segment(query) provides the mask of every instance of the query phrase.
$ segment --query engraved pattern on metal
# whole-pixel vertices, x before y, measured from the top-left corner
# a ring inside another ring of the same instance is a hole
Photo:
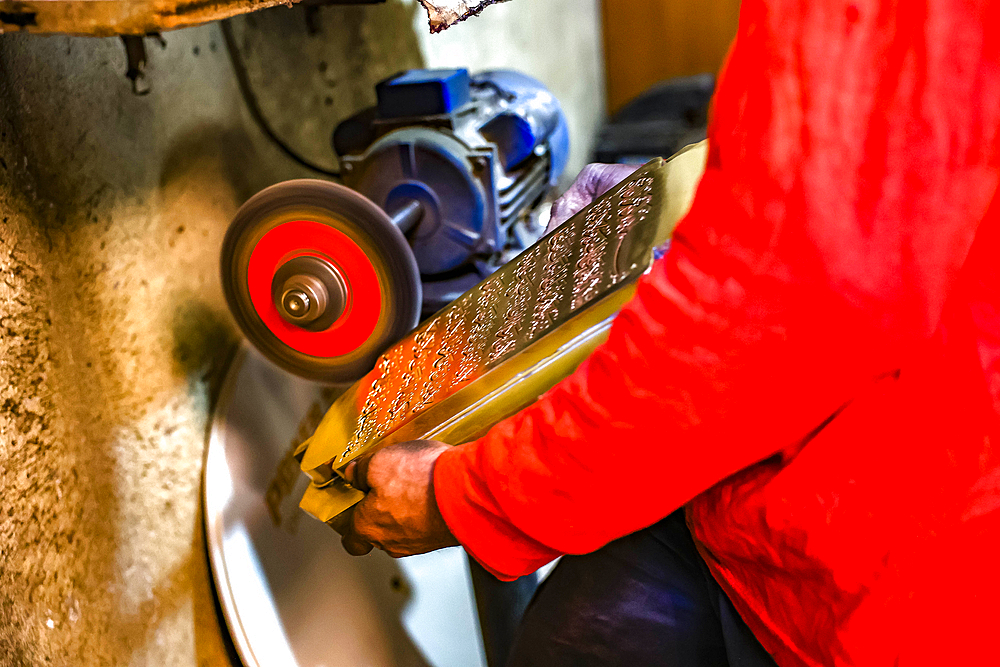
[[[299,505],[318,519],[335,525],[341,513],[364,496],[342,479],[347,462],[385,445],[417,438],[432,438],[455,444],[480,436],[496,422],[526,406],[577,366],[606,336],[614,315],[634,292],[635,281],[652,263],[653,249],[668,240],[674,225],[687,209],[704,164],[704,147],[680,159],[675,173],[668,162],[653,161],[432,318],[382,356],[375,369],[352,387],[334,404],[311,439],[299,450],[301,466],[314,480]],[[666,200],[668,190],[675,199]]]
[[[437,354],[443,347],[439,344],[436,350],[432,350],[440,327],[441,317],[435,317],[426,327],[415,335],[414,360],[423,369],[430,363],[426,378],[421,388],[417,399],[412,409],[414,413],[419,412],[431,403],[438,392],[442,387],[442,377],[440,359]]]
[[[605,270],[605,254],[611,229],[613,210],[611,200],[602,200],[586,213],[587,225],[584,229],[581,241],[581,253],[576,265],[573,281],[573,309],[578,308],[590,301],[597,295],[603,279]]]
[[[496,275],[481,284],[477,309],[471,325],[471,330],[468,340],[468,345],[471,355],[475,356],[478,364],[484,364],[488,359],[489,333],[497,322],[499,314],[498,308],[501,292],[503,286],[501,276]]]
[[[569,274],[571,243],[574,227],[563,227],[550,234],[547,243],[547,250],[542,271],[542,279],[538,292],[528,338],[535,339],[538,334],[552,326],[559,314],[558,304],[564,295]]]
[[[624,241],[630,230],[637,224],[645,220],[651,211],[652,191],[653,179],[647,176],[643,176],[627,182],[620,195],[620,201],[618,213],[618,221],[615,232],[617,239],[613,266],[614,270],[611,277],[612,284],[616,284],[630,277],[635,266],[633,265],[623,268],[621,264],[621,252]]]
[[[446,329],[439,354],[447,359],[447,364],[449,369],[457,365],[455,370],[454,381],[460,383],[470,378],[475,369],[475,362],[472,356],[472,350],[464,344],[466,339],[466,325],[465,316],[471,300],[470,296],[466,295],[455,305],[448,309]],[[437,363],[442,363],[440,358]]]
[[[409,411],[413,396],[413,389],[417,384],[414,376],[418,369],[415,356],[415,346],[410,349],[409,361],[406,365],[406,370],[400,374],[402,381],[401,386],[397,389],[387,421],[387,428],[391,429],[405,418]],[[401,351],[406,347],[400,346]]]
[[[344,458],[354,452],[361,443],[365,443],[382,434],[376,427],[377,424],[385,425],[387,420],[378,420],[378,412],[383,406],[382,397],[393,366],[390,356],[384,354],[380,357],[377,367],[379,374],[369,389],[365,402],[358,416],[354,435],[348,442],[343,453],[340,458]],[[399,347],[389,353],[398,357]]]
[[[542,249],[537,246],[525,253],[524,257],[520,260],[514,273],[514,283],[512,287],[512,294],[502,322],[491,347],[487,364],[491,365],[513,350],[517,342],[526,316],[529,312],[529,304],[533,296],[533,285],[537,271],[537,263]]]
[[[513,262],[512,271],[496,273],[413,335],[381,357],[376,376],[358,415],[356,427],[344,450],[335,460],[339,466],[354,456],[359,449],[391,432],[410,417],[425,410],[447,386],[456,387],[501,362],[520,345],[528,345],[560,320],[592,301],[606,289],[629,278],[633,266],[618,268],[625,238],[650,212],[653,178],[642,175],[626,183],[617,197],[602,199],[591,206],[576,224],[567,224]],[[450,383],[442,368],[451,367],[457,352],[458,364]],[[467,311],[474,305],[468,336],[462,339]],[[436,335],[442,319],[446,322],[442,336]],[[612,257],[607,256],[613,238]],[[575,268],[569,281],[571,266]]]
[[[634,254],[624,249],[625,239],[651,212],[654,177],[638,174],[624,184],[616,196],[601,199],[458,300],[407,339],[382,356],[346,447],[334,458],[335,466],[342,466],[368,445],[388,434],[444,396],[495,367],[519,349],[523,349],[571,315],[632,275],[635,262],[620,268],[621,256]]]

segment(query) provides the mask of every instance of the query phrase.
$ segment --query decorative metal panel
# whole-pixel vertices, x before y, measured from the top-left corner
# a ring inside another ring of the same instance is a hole
[[[633,294],[637,280],[652,265],[654,249],[667,242],[677,221],[686,212],[705,162],[704,144],[684,150],[670,161],[654,160],[433,317],[382,355],[375,368],[335,402],[312,437],[299,448],[297,456],[312,481],[300,506],[318,519],[329,523],[363,497],[363,493],[351,487],[341,474],[351,460],[389,444],[416,439],[434,439],[457,445],[483,435],[492,425],[522,409],[572,371],[606,336],[615,314]]]

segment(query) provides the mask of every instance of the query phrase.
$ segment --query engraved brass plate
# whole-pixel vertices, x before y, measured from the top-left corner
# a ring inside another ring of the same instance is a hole
[[[606,336],[615,314],[632,296],[637,278],[651,266],[654,249],[667,241],[677,221],[686,213],[704,166],[707,148],[704,143],[687,148],[669,161],[654,160],[433,317],[383,354],[373,370],[335,401],[314,434],[295,453],[312,481],[299,506],[326,523],[336,524],[336,517],[362,499],[364,493],[351,487],[341,474],[349,461],[386,445],[416,439],[433,439],[452,444],[467,442],[486,433],[492,425],[524,408],[576,368]]]

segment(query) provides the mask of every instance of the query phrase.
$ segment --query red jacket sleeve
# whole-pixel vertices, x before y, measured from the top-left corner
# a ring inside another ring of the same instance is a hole
[[[491,571],[506,578],[527,573],[562,553],[584,553],[653,523],[734,472],[772,455],[790,455],[861,389],[897,369],[928,339],[998,183],[996,136],[1000,106],[999,40],[984,40],[983,26],[999,25],[991,3],[785,1],[745,0],[738,34],[714,102],[708,165],[691,210],[675,233],[671,249],[640,282],[635,298],[619,313],[608,340],[578,370],[526,410],[494,427],[483,439],[447,451],[435,465],[435,493],[444,518],[462,544]]]

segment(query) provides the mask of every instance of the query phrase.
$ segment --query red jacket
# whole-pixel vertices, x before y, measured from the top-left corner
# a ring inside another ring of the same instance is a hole
[[[745,620],[779,665],[980,665],[1000,663],[1000,204],[996,204],[1000,123],[1000,3],[971,0],[744,0],[740,29],[715,98],[707,169],[688,217],[678,226],[670,251],[641,281],[636,296],[619,314],[606,345],[532,407],[496,426],[485,438],[444,453],[435,469],[436,497],[447,523],[470,552],[494,573],[509,577],[526,573],[561,554],[585,553],[654,522],[683,505],[701,553]]]

